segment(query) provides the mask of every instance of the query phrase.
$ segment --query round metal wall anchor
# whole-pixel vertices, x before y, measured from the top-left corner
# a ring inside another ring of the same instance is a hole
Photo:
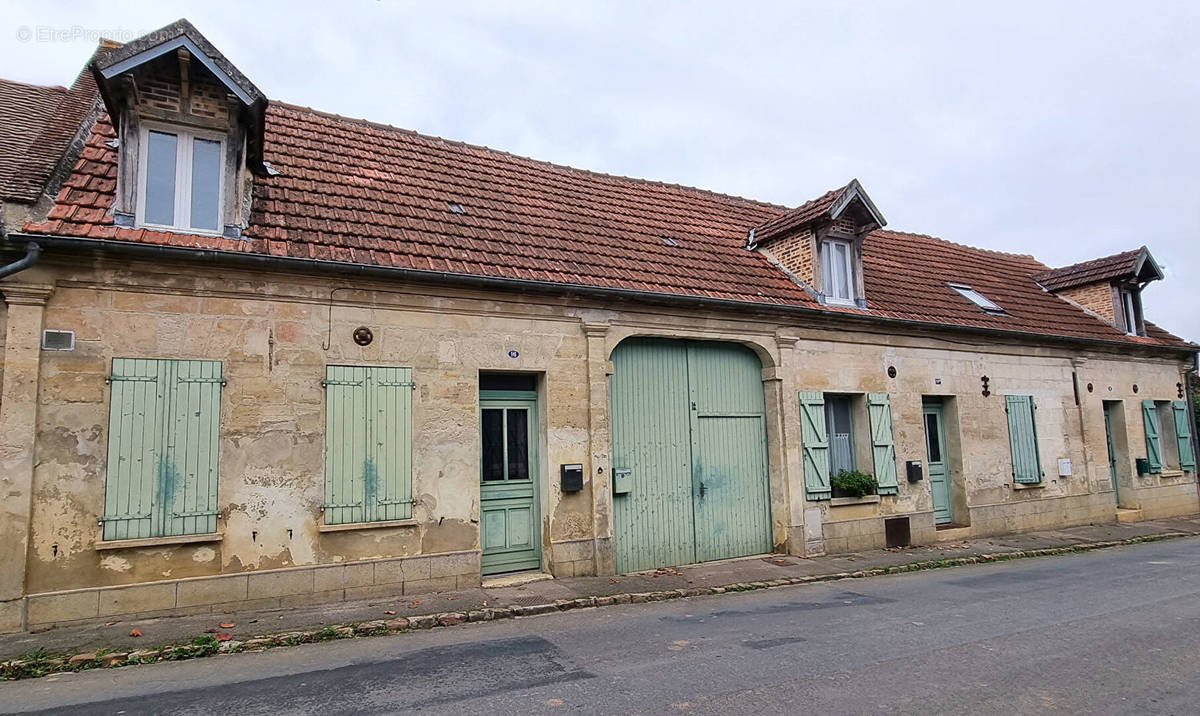
[[[887,369],[887,374],[889,378],[895,378],[897,375],[897,369],[893,366],[889,366]]]
[[[1139,389],[1138,385],[1136,384],[1137,383],[1133,384],[1132,389],[1135,394],[1138,393]]]
[[[373,340],[373,333],[368,327],[362,326],[354,330],[353,335],[353,339],[355,343],[361,346],[368,346]]]
[[[1087,391],[1090,393],[1094,391],[1094,384],[1089,382],[1086,387],[1087,387]]]

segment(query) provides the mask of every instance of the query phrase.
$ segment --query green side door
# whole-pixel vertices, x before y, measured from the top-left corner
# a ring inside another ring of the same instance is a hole
[[[933,503],[936,524],[953,524],[953,512],[950,477],[946,456],[945,425],[944,405],[939,401],[926,401],[923,407],[923,414],[926,442],[926,466]]]
[[[658,339],[634,339],[623,342],[613,353],[614,372],[611,385],[614,482],[614,551],[618,573],[770,552],[772,546],[766,449],[765,411],[760,362],[750,349],[735,344]]]
[[[540,568],[541,564],[537,478],[538,474],[536,400],[531,398],[501,397],[490,395],[480,399],[481,455],[480,493],[481,509],[482,574],[492,574]]]
[[[1106,432],[1106,437],[1111,484],[1114,490],[1118,504],[1120,503],[1117,457],[1113,437],[1113,433],[1111,413],[1112,403],[1105,402],[1103,407]]]

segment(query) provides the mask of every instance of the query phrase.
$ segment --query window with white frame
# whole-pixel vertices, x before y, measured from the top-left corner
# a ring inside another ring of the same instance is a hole
[[[1140,335],[1140,320],[1139,311],[1140,303],[1134,289],[1127,287],[1120,287],[1118,291],[1120,299],[1121,324],[1128,335]]]
[[[206,232],[220,232],[222,228],[222,214],[224,143],[220,135],[187,129],[151,125],[142,127],[139,164],[138,225]]]
[[[825,300],[830,303],[854,304],[855,296],[855,285],[853,265],[853,246],[850,241],[836,240],[825,240],[821,248]]]

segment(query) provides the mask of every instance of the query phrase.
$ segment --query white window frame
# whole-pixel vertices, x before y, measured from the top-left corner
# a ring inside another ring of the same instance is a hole
[[[1125,332],[1129,335],[1135,336],[1140,335],[1136,304],[1133,290],[1122,286],[1118,288],[1118,292],[1121,302],[1121,309],[1123,314],[1125,327]]]
[[[222,235],[224,230],[224,205],[226,150],[226,137],[221,133],[152,122],[143,122],[139,129],[138,184],[136,214],[136,222],[139,227],[208,235]],[[147,192],[149,135],[151,131],[176,135],[176,144],[174,224],[168,225],[145,222],[145,205]],[[191,228],[191,190],[193,141],[199,139],[218,142],[220,162],[218,176],[216,229]]]
[[[854,306],[857,290],[855,276],[854,246],[852,241],[839,239],[824,239],[821,243],[821,254],[824,289],[823,293],[825,302],[830,304]],[[836,283],[833,274],[836,256],[835,245],[841,245],[845,247],[845,261],[846,285],[849,295],[844,297],[834,295],[833,290]]]
[[[1003,314],[1007,312],[1000,306],[969,285],[957,283],[946,283],[949,287],[981,309],[990,314]]]

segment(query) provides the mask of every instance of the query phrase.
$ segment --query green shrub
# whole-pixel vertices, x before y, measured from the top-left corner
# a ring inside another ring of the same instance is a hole
[[[875,476],[856,471],[847,471],[843,470],[832,478],[832,486],[839,491],[855,497],[860,497],[876,493],[878,485]]]

